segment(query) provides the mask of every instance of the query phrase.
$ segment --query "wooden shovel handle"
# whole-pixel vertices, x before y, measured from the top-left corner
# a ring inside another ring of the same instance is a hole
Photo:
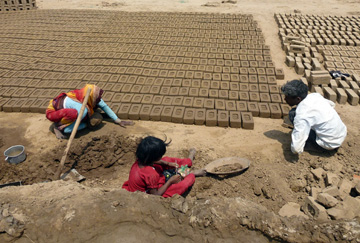
[[[87,91],[87,92],[83,101],[82,106],[76,120],[75,125],[72,131],[71,135],[69,139],[65,150],[61,159],[60,164],[56,173],[55,174],[54,180],[56,180],[60,179],[61,172],[65,163],[66,158],[70,148],[72,142],[76,134],[78,128],[82,119],[83,114],[90,95],[91,89],[90,87]]]

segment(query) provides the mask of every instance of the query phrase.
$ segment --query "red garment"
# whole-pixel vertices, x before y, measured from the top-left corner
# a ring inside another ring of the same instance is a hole
[[[151,189],[158,189],[165,184],[165,177],[163,174],[164,170],[171,168],[168,166],[164,166],[156,164],[152,166],[147,166],[140,168],[137,160],[133,165],[130,171],[128,181],[125,182],[122,187],[123,188],[131,192],[138,191],[147,192]],[[186,192],[188,188],[194,184],[195,180],[195,174],[191,173],[187,176],[179,183],[170,185],[162,196],[165,197],[171,197],[176,194],[181,195]],[[186,165],[191,168],[192,162],[190,158],[183,159],[167,157],[163,157],[162,160],[168,162],[177,163],[179,166]]]

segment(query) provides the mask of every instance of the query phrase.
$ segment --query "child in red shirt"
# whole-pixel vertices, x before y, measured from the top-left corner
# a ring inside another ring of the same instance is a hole
[[[206,170],[195,170],[183,178],[178,174],[171,176],[167,182],[163,173],[166,170],[176,168],[187,165],[190,168],[196,152],[195,148],[190,150],[189,158],[183,159],[166,157],[162,157],[166,152],[166,147],[170,144],[156,137],[148,136],[142,140],[138,146],[136,153],[137,160],[136,160],[131,169],[129,175],[129,179],[121,187],[131,192],[138,191],[146,192],[150,194],[159,195],[165,197],[170,197],[176,194],[182,195],[184,193],[194,184],[196,176],[202,176],[206,175]]]

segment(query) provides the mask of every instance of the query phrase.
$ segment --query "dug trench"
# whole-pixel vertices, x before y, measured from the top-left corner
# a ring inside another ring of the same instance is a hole
[[[85,136],[74,141],[65,165],[64,171],[73,167],[87,179],[81,183],[58,181],[52,181],[53,177],[65,148],[65,144],[47,153],[29,156],[26,161],[15,166],[1,162],[0,183],[21,181],[28,186],[3,188],[0,192],[2,217],[0,232],[0,240],[19,240],[27,237],[33,241],[64,241],[82,242],[86,240],[94,242],[115,240],[121,234],[125,243],[134,241],[134,231],[141,232],[141,238],[165,242],[168,236],[174,239],[184,239],[188,242],[203,240],[210,242],[226,239],[232,240],[241,239],[254,242],[266,242],[270,240],[290,242],[348,240],[359,238],[359,224],[355,214],[344,219],[321,219],[309,216],[298,210],[299,216],[285,217],[279,216],[279,210],[285,205],[291,202],[302,206],[301,210],[306,211],[304,203],[314,188],[327,188],[325,179],[316,177],[314,170],[320,169],[324,171],[323,175],[331,172],[342,180],[352,181],[353,174],[360,172],[355,165],[360,153],[351,149],[358,144],[351,138],[337,153],[330,157],[316,156],[308,154],[290,171],[285,168],[277,170],[273,168],[284,167],[284,161],[273,158],[264,158],[255,154],[249,158],[252,162],[250,168],[243,173],[231,176],[197,178],[196,182],[186,197],[177,196],[170,199],[166,199],[141,193],[131,193],[121,189],[122,183],[127,179],[130,168],[135,159],[134,154],[139,138],[134,137],[109,134],[90,138]],[[199,149],[195,158],[193,167],[201,168],[214,159],[209,156],[206,149]],[[173,151],[170,146],[166,155],[176,157],[187,157],[188,150]],[[42,235],[37,230],[38,226],[45,229]],[[274,160],[272,164],[264,163],[265,159]],[[76,235],[72,229],[77,226]]]

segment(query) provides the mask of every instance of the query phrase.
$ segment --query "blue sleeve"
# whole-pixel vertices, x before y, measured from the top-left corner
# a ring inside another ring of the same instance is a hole
[[[113,112],[109,106],[102,100],[104,99],[101,99],[99,103],[98,104],[98,105],[111,119],[115,121],[117,119],[118,119],[117,115]]]

